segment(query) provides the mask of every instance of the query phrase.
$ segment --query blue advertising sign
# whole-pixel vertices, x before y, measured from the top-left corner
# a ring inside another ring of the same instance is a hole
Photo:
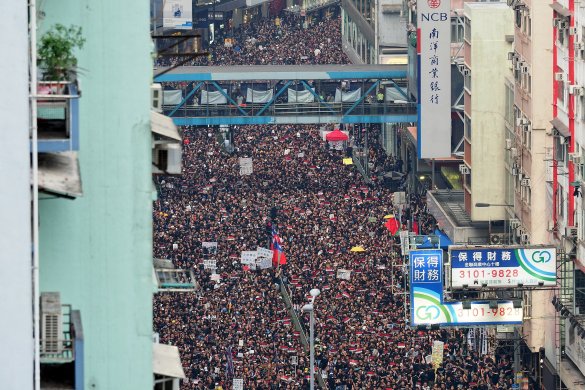
[[[526,286],[556,286],[556,248],[533,247],[529,248],[513,247],[450,247],[449,251],[451,262],[451,288],[509,287],[521,285]]]
[[[498,301],[498,307],[490,308],[489,302],[483,301],[471,302],[471,309],[463,309],[462,302],[443,302],[443,251],[434,249],[422,250],[410,251],[409,256],[410,273],[411,319],[411,326],[436,324],[453,326],[478,325],[522,324],[522,308],[513,308],[513,301]]]

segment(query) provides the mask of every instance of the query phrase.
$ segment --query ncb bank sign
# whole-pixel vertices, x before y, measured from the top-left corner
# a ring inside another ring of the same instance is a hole
[[[451,41],[450,0],[417,0],[417,46],[418,68],[418,132],[417,137],[419,158],[442,158],[451,157]]]

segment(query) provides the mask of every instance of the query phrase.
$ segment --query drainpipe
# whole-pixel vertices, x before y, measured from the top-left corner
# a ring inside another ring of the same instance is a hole
[[[29,28],[30,50],[30,97],[29,101],[30,105],[31,151],[32,156],[32,238],[33,242],[32,253],[32,269],[33,299],[33,331],[34,353],[34,390],[40,390],[40,313],[39,270],[39,245],[38,184],[38,139],[37,116],[37,55],[36,51],[37,43],[37,15],[36,0],[29,0]]]

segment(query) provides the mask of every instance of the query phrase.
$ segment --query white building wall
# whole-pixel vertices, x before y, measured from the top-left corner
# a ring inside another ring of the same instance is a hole
[[[471,184],[472,204],[479,202],[494,204],[505,204],[505,119],[506,106],[505,91],[505,80],[510,71],[507,54],[512,48],[511,43],[506,41],[506,35],[513,35],[512,10],[504,3],[465,3],[465,15],[471,19],[471,127],[472,131],[471,142],[471,165],[473,180]],[[505,219],[505,207],[478,208],[471,205],[471,219],[475,221],[501,220]]]
[[[0,44],[3,59],[0,63],[0,80],[4,93],[0,94],[0,144],[3,150],[0,156],[0,267],[0,310],[2,319],[0,323],[1,346],[0,351],[0,389],[33,389],[32,293],[31,272],[31,204],[29,134],[28,71],[28,17],[27,2],[0,1],[0,13],[3,17],[3,28],[4,34],[0,34]]]

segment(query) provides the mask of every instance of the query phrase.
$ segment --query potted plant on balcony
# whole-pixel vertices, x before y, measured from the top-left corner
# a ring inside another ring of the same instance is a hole
[[[38,61],[39,71],[42,72],[43,80],[50,81],[74,81],[77,74],[77,59],[73,52],[75,48],[81,49],[86,41],[82,35],[82,28],[79,26],[73,26],[67,27],[61,24],[56,24],[41,37],[38,47]]]

